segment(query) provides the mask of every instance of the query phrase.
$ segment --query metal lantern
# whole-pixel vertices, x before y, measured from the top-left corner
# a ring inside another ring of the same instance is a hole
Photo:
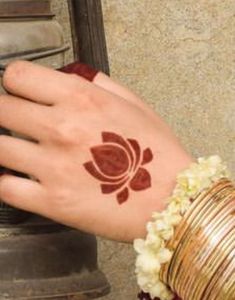
[[[0,202],[0,299],[28,299],[80,299],[84,300],[99,297],[109,292],[109,285],[104,275],[97,266],[97,245],[95,237],[56,223],[36,215],[19,210]],[[64,53],[70,47],[64,43],[62,30],[51,11],[50,6],[50,1],[42,0],[38,1],[34,0],[0,0],[0,71],[4,72],[6,65],[11,61],[17,59],[33,60],[56,69],[64,66]],[[0,134],[15,134],[4,129],[0,129]],[[14,172],[0,168],[0,172]],[[0,93],[4,92],[0,83]],[[21,177],[25,174],[16,174]]]

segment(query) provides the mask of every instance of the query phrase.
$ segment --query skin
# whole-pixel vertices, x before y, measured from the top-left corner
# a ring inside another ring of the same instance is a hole
[[[6,128],[26,137],[28,140],[0,135],[0,165],[30,175],[29,179],[21,178],[7,174],[0,177],[0,198],[5,202],[11,205],[52,219],[78,229],[116,240],[130,242],[134,239],[145,235],[145,224],[151,217],[152,211],[163,210],[166,205],[166,198],[170,196],[175,185],[176,174],[189,166],[193,159],[184,149],[167,124],[136,95],[100,72],[92,83],[79,76],[66,74],[24,61],[18,61],[10,64],[4,74],[3,84],[8,94],[0,95],[0,126]],[[84,167],[85,163],[92,160],[91,149],[96,146],[102,144],[101,132],[112,132],[125,138],[135,139],[143,150],[147,148],[151,149],[154,158],[144,167],[151,176],[151,187],[137,191],[131,191],[127,201],[121,204],[117,202],[116,193],[102,194],[100,187],[100,182],[89,173]]]

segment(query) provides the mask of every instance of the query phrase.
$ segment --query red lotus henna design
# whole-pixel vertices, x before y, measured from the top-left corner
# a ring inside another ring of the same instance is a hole
[[[148,171],[144,168],[142,166],[152,161],[153,157],[152,151],[147,147],[142,153],[139,143],[133,139],[128,139],[126,140],[119,135],[112,132],[102,132],[102,145],[95,146],[90,149],[93,159],[93,161],[89,161],[84,164],[85,169],[94,177],[101,182],[101,192],[104,194],[108,194],[117,192],[116,196],[119,204],[125,202],[129,196],[129,188],[134,191],[140,191],[151,187],[151,177]]]
[[[59,70],[65,73],[72,74],[76,74],[92,82],[99,71],[98,71],[94,69],[90,66],[80,62],[75,62],[65,66],[60,69]]]

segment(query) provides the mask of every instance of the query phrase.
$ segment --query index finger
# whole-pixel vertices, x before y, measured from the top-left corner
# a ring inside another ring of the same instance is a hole
[[[11,63],[7,66],[6,70],[3,76],[3,87],[10,93],[17,96],[36,102],[48,105],[52,105],[70,98],[72,93],[79,92],[79,88],[82,90],[90,83],[81,77],[79,81],[75,75],[70,75],[33,63],[26,61],[16,61]]]

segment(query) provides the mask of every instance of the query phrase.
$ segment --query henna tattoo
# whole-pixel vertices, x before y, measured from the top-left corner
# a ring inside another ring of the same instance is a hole
[[[134,139],[128,139],[126,140],[119,135],[112,132],[102,132],[102,140],[103,144],[95,146],[90,149],[94,161],[89,161],[84,164],[85,169],[94,177],[100,181],[101,181],[101,192],[104,194],[108,194],[117,192],[116,196],[119,204],[125,202],[129,197],[129,188],[134,191],[140,191],[151,187],[151,176],[145,168],[141,167],[153,160],[153,155],[151,149],[147,148],[142,152],[138,142]]]
[[[98,72],[98,71],[94,69],[90,66],[83,63],[77,62],[75,62],[70,64],[66,66],[65,66],[60,69],[59,70],[65,73],[74,74],[76,74],[92,82],[97,74]]]

